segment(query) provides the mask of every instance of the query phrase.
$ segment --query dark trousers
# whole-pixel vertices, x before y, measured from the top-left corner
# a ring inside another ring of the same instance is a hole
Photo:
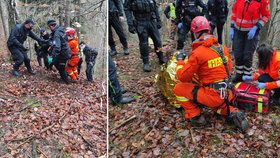
[[[58,59],[54,59],[53,63],[56,68],[59,72],[62,82],[63,80],[65,83],[69,83],[68,76],[66,70],[65,71],[67,59],[63,59],[57,58]]]
[[[8,47],[8,48],[10,51],[12,55],[12,58],[15,63],[14,62],[13,69],[17,71],[18,71],[20,66],[24,63],[26,67],[29,71],[31,70],[30,59],[28,57],[27,52],[24,51],[19,48],[15,47],[11,46],[13,47]]]
[[[157,27],[157,22],[156,22],[152,20],[144,20],[142,21],[137,21],[136,27],[139,41],[139,45],[141,57],[144,60],[142,61],[150,59],[149,58],[149,47],[148,38],[151,37],[151,40],[152,38],[154,44],[155,50],[157,50],[162,47],[161,39],[159,31]]]
[[[95,62],[87,62],[86,74],[88,82],[89,81],[93,81],[93,77],[94,69],[93,68],[95,64]]]
[[[222,39],[223,29],[224,23],[217,22],[217,23],[212,24],[211,22],[211,33],[212,35],[215,29],[216,28],[217,28],[218,42],[220,44],[222,44]]]
[[[113,36],[112,27],[113,27],[119,38],[121,43],[122,43],[123,47],[123,48],[127,48],[128,46],[126,36],[125,36],[123,28],[119,19],[119,17],[117,13],[109,13],[109,45],[112,50],[115,50],[115,42],[113,38]]]
[[[122,97],[121,87],[119,82],[117,78],[117,76],[115,64],[113,61],[111,56],[109,54],[109,59],[108,57],[109,63],[109,95],[110,99],[114,102],[118,102]]]
[[[78,63],[78,74],[80,75],[81,70],[83,61],[83,58],[81,56],[80,59]]]
[[[275,81],[267,74],[262,74],[264,75],[261,75],[258,77],[258,81],[260,82],[267,83],[265,82],[270,82]],[[278,89],[274,89],[274,93],[275,92],[273,96],[274,99],[278,100],[280,97],[280,88],[276,88]]]
[[[40,55],[39,53],[37,54],[36,52],[38,64],[41,66],[42,66],[42,60],[43,58],[44,66],[48,69],[50,69],[50,64],[48,62],[48,53],[46,52],[40,52]]]
[[[180,50],[184,48],[184,43],[186,40],[187,35],[190,30],[190,23],[183,23],[183,27],[180,29],[178,29],[178,37],[177,46],[177,50]],[[192,33],[191,35],[192,41],[194,41],[194,37]]]
[[[236,72],[240,74],[244,73],[243,74],[247,75],[251,75],[253,71],[252,70],[252,65],[253,55],[259,41],[259,35],[257,31],[256,34],[253,39],[249,40],[247,39],[248,37],[248,31],[241,31],[236,29],[234,30],[233,47],[233,51],[235,59]]]

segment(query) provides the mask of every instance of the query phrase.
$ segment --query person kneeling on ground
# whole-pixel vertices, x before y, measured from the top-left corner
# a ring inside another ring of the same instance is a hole
[[[262,44],[257,48],[258,60],[259,62],[258,67],[259,69],[257,73],[256,73],[252,76],[248,76],[244,75],[242,78],[243,81],[258,81],[256,86],[260,89],[265,89],[274,90],[273,100],[280,105],[280,51],[274,51],[273,48],[266,44]]]
[[[123,94],[126,91],[122,90],[122,89],[118,80],[117,77],[115,64],[112,59],[111,55],[107,56],[109,57],[109,96],[113,103],[114,104],[126,104],[134,101],[135,99],[131,97],[124,97]]]
[[[94,68],[96,58],[98,54],[97,50],[88,46],[87,44],[86,46],[86,43],[82,41],[82,43],[81,41],[79,45],[81,49],[81,50],[84,54],[85,55],[86,67],[86,73],[87,79],[89,82],[93,82],[93,75],[94,71],[93,66]],[[80,62],[82,62],[81,59]]]
[[[200,106],[205,106],[210,108],[214,111],[223,116],[227,116],[229,121],[234,123],[238,128],[244,131],[248,128],[248,122],[243,112],[229,105],[229,100],[233,99],[233,94],[229,89],[229,85],[227,81],[229,76],[229,73],[232,67],[231,59],[227,47],[218,44],[218,39],[209,33],[211,29],[208,21],[205,17],[199,16],[192,20],[191,25],[191,30],[194,34],[195,40],[192,44],[192,52],[190,53],[188,61],[185,64],[184,59],[187,56],[183,53],[179,53],[177,56],[176,78],[182,82],[176,84],[173,90],[176,96],[178,101],[185,111],[185,118],[189,120],[191,125],[205,125],[206,121],[203,115],[202,116]],[[192,83],[192,79],[195,73],[199,77],[200,85]],[[226,94],[223,97],[222,94]]]

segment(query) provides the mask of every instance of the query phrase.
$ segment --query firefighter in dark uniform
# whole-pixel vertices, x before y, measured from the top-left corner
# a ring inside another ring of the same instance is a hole
[[[69,84],[69,82],[67,73],[65,69],[67,60],[71,57],[71,51],[68,45],[68,40],[63,27],[57,25],[56,21],[54,20],[48,20],[47,24],[52,32],[50,40],[52,43],[51,49],[52,61],[53,64],[59,72],[61,79],[63,83]]]
[[[27,51],[29,49],[22,44],[26,41],[27,37],[28,36],[37,41],[42,43],[45,42],[47,42],[42,39],[41,39],[31,31],[35,23],[34,23],[32,19],[28,19],[22,24],[18,24],[12,29],[9,37],[7,43],[8,48],[10,51],[11,52],[13,61],[15,62],[13,66],[12,74],[17,77],[22,75],[19,71],[19,67],[24,63],[29,73],[33,75],[35,74],[32,69],[30,63],[30,59],[28,58]]]
[[[111,55],[109,55],[109,74],[109,96],[113,103],[114,104],[126,104],[134,101],[135,99],[131,97],[127,97],[123,96],[123,93],[125,93],[124,89],[123,91],[117,78],[117,76],[115,64],[112,59]]]
[[[109,0],[109,42],[110,50],[111,48],[110,54],[113,55],[117,54],[115,42],[113,38],[112,28],[112,26],[119,37],[121,44],[122,42],[124,53],[124,55],[129,55],[128,45],[126,37],[122,26],[120,20],[125,18],[123,16],[122,5],[121,0]]]
[[[89,82],[93,82],[93,77],[94,69],[93,69],[95,64],[96,58],[98,54],[98,51],[96,49],[92,48],[87,45],[86,44],[86,43],[82,41],[79,45],[80,47],[81,53],[82,51],[85,56],[86,68],[86,73],[87,79]]]
[[[222,44],[222,39],[223,27],[227,19],[228,13],[228,4],[227,0],[209,0],[207,4],[208,12],[208,17],[207,17],[210,22],[211,28],[211,33],[212,35],[216,27],[217,28],[218,42],[220,44]]]
[[[206,14],[207,12],[207,5],[202,2],[204,1],[200,0],[177,0],[176,3],[176,10],[175,8],[176,14],[176,21],[178,25],[178,35],[177,50],[182,50],[184,47],[184,43],[186,39],[186,36],[187,34],[190,30],[191,21],[197,16],[202,16]],[[198,6],[202,8],[202,13],[199,9]],[[193,34],[192,36],[192,42],[194,39]]]
[[[155,50],[157,54],[159,61],[160,65],[165,63],[164,55],[163,57],[163,52],[161,51],[162,45],[160,34],[158,29],[162,28],[161,27],[161,21],[159,15],[158,8],[156,4],[155,0],[125,0],[124,7],[125,14],[126,14],[129,31],[129,32],[134,34],[136,33],[138,34],[140,51],[141,57],[143,61],[143,69],[146,73],[151,71],[149,60],[149,50],[148,39],[150,36],[153,41]]]

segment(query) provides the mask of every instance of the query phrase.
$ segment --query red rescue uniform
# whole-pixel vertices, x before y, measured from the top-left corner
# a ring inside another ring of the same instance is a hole
[[[174,92],[180,104],[186,112],[185,114],[185,118],[189,119],[199,115],[201,111],[197,104],[193,101],[194,97],[194,87],[199,86],[197,93],[197,102],[210,108],[218,113],[222,115],[227,115],[227,110],[226,105],[224,101],[220,96],[220,90],[208,87],[216,83],[221,83],[228,77],[222,59],[219,54],[212,49],[211,46],[218,46],[217,38],[212,35],[203,36],[192,44],[192,51],[187,62],[185,64],[183,60],[179,60],[177,63],[176,74],[177,79],[182,82],[177,84],[174,88]],[[225,58],[227,59],[227,65],[230,71],[232,67],[231,59],[227,47],[222,46]],[[196,73],[200,81],[199,85],[192,83],[192,79]],[[229,98],[231,101],[233,95],[230,91]],[[237,110],[236,108],[230,107],[230,111]]]
[[[256,25],[260,28],[264,26],[267,23],[270,16],[269,0],[236,0],[232,8],[232,14],[231,19],[232,25],[234,25],[236,29],[243,31],[249,31],[252,27]]]
[[[80,61],[80,57],[78,55],[79,52],[78,37],[74,37],[73,39],[69,39],[68,42],[69,48],[70,46],[72,56],[71,57],[69,60],[67,65],[66,68],[67,73],[68,73],[72,80],[77,80],[78,74],[78,68],[77,70],[79,59]]]
[[[280,51],[276,51],[274,52],[268,67],[265,70],[259,69],[258,72],[253,75],[253,80],[257,80],[260,75],[265,74],[267,74],[275,81],[271,82],[266,82],[266,89],[275,89],[280,88]]]

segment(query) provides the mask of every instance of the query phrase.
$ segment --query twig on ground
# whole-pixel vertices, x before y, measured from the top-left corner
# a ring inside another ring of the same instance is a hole
[[[41,135],[40,134],[45,132],[50,129],[57,124],[57,123],[56,121],[55,123],[51,124],[51,125],[46,127],[36,134],[33,134],[33,135],[21,138],[10,140],[12,142],[16,141],[20,141],[25,140],[25,141],[21,143],[21,144],[16,147],[17,148],[18,148],[27,142],[31,139],[37,136],[37,135]],[[62,120],[63,120],[67,113],[69,113],[70,110],[73,105],[74,104],[70,104],[69,108],[68,109],[62,116],[58,121],[58,124],[59,122],[60,124]]]
[[[190,132],[191,140],[193,144],[196,144],[196,142],[194,138],[194,135],[191,125],[188,124],[187,127]]]
[[[43,150],[38,147],[37,148],[37,151],[41,153],[45,158],[48,158],[46,154],[42,151]]]
[[[32,158],[37,158],[38,156],[37,152],[36,143],[34,139],[32,141]]]
[[[110,133],[115,130],[119,128],[127,123],[132,120],[136,118],[136,115],[133,115],[133,116],[129,118],[126,120],[125,120],[121,123],[115,127],[111,129],[109,133]]]
[[[83,140],[85,143],[86,141],[86,145],[87,144],[91,147],[92,151],[94,151],[96,155],[96,150],[95,152],[96,147],[90,142],[84,138],[82,134],[78,131],[78,133]]]

